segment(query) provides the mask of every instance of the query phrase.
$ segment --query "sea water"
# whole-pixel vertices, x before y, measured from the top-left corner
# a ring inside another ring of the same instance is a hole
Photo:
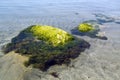
[[[75,28],[76,27],[81,23],[84,21],[95,20],[100,19],[104,19],[105,21],[98,21],[102,24],[99,24],[101,31],[105,33],[105,36],[109,37],[108,38],[108,40],[90,39],[92,38],[86,37],[88,36],[82,37],[86,40],[91,43],[91,48],[85,52],[88,56],[84,58],[79,58],[84,60],[88,59],[90,61],[86,62],[88,61],[84,62],[87,64],[94,63],[98,63],[95,65],[100,65],[98,66],[94,66],[94,68],[92,68],[88,65],[83,65],[85,66],[89,69],[92,69],[96,71],[98,67],[100,69],[97,74],[102,77],[106,76],[110,78],[104,78],[106,79],[119,80],[120,76],[119,74],[120,72],[120,24],[120,0],[0,0],[0,49],[4,45],[10,42],[12,38],[19,34],[20,31],[31,25],[37,24],[48,25],[60,28],[70,33],[71,33],[71,29]],[[108,73],[103,70],[102,66],[107,66],[108,68]],[[4,53],[0,52],[0,56]],[[111,21],[108,20],[110,19]],[[86,74],[87,76],[87,71]]]

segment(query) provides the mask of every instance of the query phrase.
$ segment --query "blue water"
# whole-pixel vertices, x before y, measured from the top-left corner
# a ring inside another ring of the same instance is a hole
[[[90,14],[99,13],[103,13],[109,15],[120,15],[120,1],[118,0],[111,1],[107,0],[99,0],[101,1],[93,0],[59,0],[61,1],[57,0],[1,0],[0,3],[0,29],[4,27],[4,28],[11,27],[16,27],[17,30],[17,27],[25,27],[31,24],[43,24],[54,25],[58,27],[60,27],[60,25],[64,27],[66,27],[65,25],[68,25],[67,27],[70,27],[68,26],[73,24],[70,23],[77,23],[84,19],[90,19],[94,17]],[[77,13],[79,13],[79,15],[74,15]]]
[[[11,38],[15,36],[23,29],[29,26],[34,24],[38,24],[49,25],[61,28],[69,32],[70,32],[70,30],[77,26],[77,25],[83,21],[91,20],[95,20],[96,18],[94,14],[103,14],[110,17],[117,19],[118,23],[120,22],[120,0],[0,0],[0,47],[8,42],[10,42]],[[110,25],[112,23],[107,23],[110,27],[106,29],[103,29],[107,31],[110,38],[116,39],[116,41],[114,42],[120,43],[120,36],[119,38],[120,33],[120,29],[119,24],[116,24],[113,23],[114,27]],[[110,34],[111,31],[114,36],[111,36],[111,32]]]
[[[37,14],[42,14],[47,15],[48,13],[55,16],[56,12],[61,14],[65,14],[67,11],[67,13],[80,12],[80,13],[83,12],[105,12],[109,13],[114,12],[118,12],[120,9],[119,4],[120,6],[120,1],[118,0],[111,1],[107,0],[99,0],[101,1],[93,0],[65,0],[67,1],[63,0],[35,0],[36,1],[32,0],[1,0],[0,3],[0,14],[5,15],[27,15],[27,14],[31,15],[35,14],[39,15]]]

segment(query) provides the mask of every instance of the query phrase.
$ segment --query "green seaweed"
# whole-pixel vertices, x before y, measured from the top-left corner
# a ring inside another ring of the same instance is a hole
[[[46,42],[55,46],[62,45],[63,45],[67,42],[73,40],[73,36],[69,34],[65,31],[58,28],[57,28],[50,26],[35,25],[31,27],[29,31],[34,35],[37,39],[46,41]]]
[[[88,32],[94,30],[93,26],[87,23],[83,23],[78,26],[78,30],[82,32]]]

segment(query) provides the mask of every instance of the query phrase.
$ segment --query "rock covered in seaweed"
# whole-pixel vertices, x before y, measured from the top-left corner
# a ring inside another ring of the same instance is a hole
[[[99,31],[101,31],[98,24],[91,23],[87,22],[85,22],[81,23],[78,27],[75,27],[75,28],[71,30],[72,34],[83,36],[88,36],[92,38],[96,38],[104,40],[107,40],[107,37],[104,35],[100,35],[98,34],[102,32]]]
[[[26,66],[32,65],[33,67],[38,68],[44,71],[48,69],[50,66],[58,64],[58,65],[65,64],[69,64],[71,59],[73,59],[79,56],[80,52],[84,51],[85,49],[90,47],[90,44],[84,40],[83,39],[79,39],[64,31],[60,29],[49,26],[33,25],[20,32],[20,34],[14,38],[13,38],[11,43],[7,44],[4,48],[4,52],[7,53],[11,51],[14,51],[20,54],[29,56],[29,60],[26,62],[25,63]]]

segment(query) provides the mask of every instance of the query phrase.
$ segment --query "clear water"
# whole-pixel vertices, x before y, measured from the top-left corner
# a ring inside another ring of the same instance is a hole
[[[99,26],[101,26],[101,30],[107,34],[105,34],[108,38],[108,40],[104,41],[105,40],[93,39],[85,36],[84,39],[90,42],[91,46],[91,48],[85,52],[83,53],[85,54],[87,53],[86,58],[85,55],[81,55],[79,60],[75,63],[75,66],[84,71],[79,73],[82,75],[82,73],[86,72],[86,75],[89,75],[89,70],[92,70],[96,74],[92,76],[94,77],[98,77],[100,79],[90,79],[93,80],[119,80],[120,78],[120,29],[120,0],[0,0],[0,48],[7,43],[23,29],[31,25],[36,24],[50,25],[53,26],[58,27],[67,31],[70,32],[70,30],[77,26],[80,23],[84,21],[91,20],[95,20],[98,18],[94,15],[97,14],[99,17],[99,14],[103,14],[103,15],[113,19],[115,20],[111,22],[106,22],[103,24]],[[86,69],[84,69],[80,68],[80,64],[84,63],[83,67]],[[106,73],[105,70],[105,66],[106,68]],[[2,51],[0,54],[2,55]],[[84,80],[88,80],[86,79],[84,78]]]
[[[36,24],[50,25],[61,28],[69,32],[70,32],[70,30],[77,26],[77,25],[83,21],[91,20],[95,20],[96,18],[94,14],[104,14],[107,16],[112,17],[117,20],[116,21],[120,22],[120,1],[118,0],[111,1],[107,0],[99,0],[101,1],[93,0],[60,0],[62,1],[56,0],[16,0],[1,0],[0,3],[0,44],[1,46],[5,44],[10,41],[12,37],[16,36],[21,30],[31,25]],[[109,37],[115,39],[112,41],[114,41],[120,44],[120,36],[119,38],[120,33],[120,29],[119,24],[115,24],[114,22],[110,23],[105,24],[107,28],[104,29],[108,34]]]
[[[84,21],[91,20],[96,20],[96,18],[95,14],[104,14],[104,15],[113,19],[115,20],[112,22],[107,22],[99,26],[103,26],[102,31],[106,32],[106,34],[104,34],[108,37],[108,41],[104,41],[96,39],[91,39],[87,37],[84,38],[89,41],[92,45],[90,50],[88,50],[88,53],[93,56],[91,58],[95,57],[95,59],[103,59],[103,62],[101,60],[101,64],[105,62],[104,59],[111,63],[112,66],[112,62],[112,61],[116,61],[117,64],[113,64],[114,66],[119,65],[120,67],[120,58],[119,60],[120,54],[120,10],[120,0],[0,0],[0,47],[5,44],[9,42],[10,42],[11,38],[15,36],[23,29],[31,25],[36,24],[50,25],[53,26],[58,27],[67,31],[70,32],[70,30],[77,26],[80,23]],[[115,78],[111,78],[112,80],[116,80],[119,78],[117,77]],[[1,53],[0,53],[1,55],[3,54]],[[120,71],[117,72],[120,73]],[[120,76],[120,75],[118,75],[116,76]]]
[[[16,36],[21,30],[29,26],[34,24],[38,24],[49,25],[61,28],[69,32],[70,32],[70,30],[77,26],[77,25],[83,21],[91,20],[95,20],[97,18],[93,15],[96,14],[104,14],[107,16],[111,17],[111,16],[118,20],[120,23],[120,1],[118,0],[111,1],[107,0],[99,0],[101,1],[93,0],[60,0],[62,1],[56,0],[17,0],[1,0],[0,3],[0,45],[1,45],[0,47],[10,41],[12,37]],[[106,29],[107,32],[111,32],[108,36],[114,35],[113,38],[117,39],[116,42],[120,43],[120,36],[119,38],[120,33],[120,29],[119,24],[114,24],[108,23],[109,27],[109,28]],[[112,26],[110,25],[114,25],[114,27]]]

